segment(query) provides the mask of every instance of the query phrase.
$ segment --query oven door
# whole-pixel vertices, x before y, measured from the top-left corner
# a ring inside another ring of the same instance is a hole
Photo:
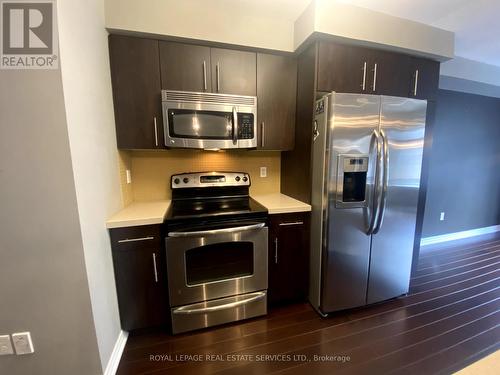
[[[166,246],[170,304],[173,307],[225,297],[233,296],[267,289],[267,252],[268,230],[263,223],[254,223],[241,226],[214,228],[207,230],[169,232],[166,241]]]
[[[162,102],[164,123],[165,146],[173,148],[220,149],[245,148],[256,148],[255,108],[251,107],[219,104],[180,102]]]

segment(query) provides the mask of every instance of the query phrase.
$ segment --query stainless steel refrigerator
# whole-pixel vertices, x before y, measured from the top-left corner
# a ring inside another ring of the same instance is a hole
[[[414,241],[424,139],[427,101],[385,96],[331,93],[316,101],[313,131],[313,161],[310,281],[310,302],[322,314],[378,302],[408,293]]]

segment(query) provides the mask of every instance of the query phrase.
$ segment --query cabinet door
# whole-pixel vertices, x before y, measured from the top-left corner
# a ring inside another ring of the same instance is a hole
[[[257,73],[258,125],[258,148],[269,150],[280,150],[284,151],[293,149],[294,145],[295,123],[295,112],[297,79],[297,63],[295,58],[290,56],[276,55],[257,53]]]
[[[159,226],[143,226],[121,229],[112,229],[111,234],[114,270],[122,329],[129,330],[165,325],[168,321],[168,301],[165,253],[161,236]]]
[[[370,54],[368,49],[344,45],[328,42],[319,42],[318,50],[317,91],[322,91],[326,92],[335,91],[345,93],[368,93],[368,69]]]
[[[164,148],[161,103],[160,75],[158,41],[133,37],[110,35],[109,40],[111,75],[112,80],[115,116],[118,149],[147,149]]]
[[[305,214],[294,214],[270,215],[269,257],[268,261],[269,269],[268,300],[271,305],[292,301],[300,301],[306,299],[308,288],[309,260],[309,213]]]
[[[211,91],[210,64],[210,48],[206,46],[202,46],[170,42],[160,42],[161,83],[162,89],[200,92]]]
[[[408,96],[413,98],[434,100],[436,98],[439,82],[440,63],[432,60],[421,58],[412,57],[410,66],[411,78],[411,83]]]
[[[368,74],[368,88],[367,93],[374,94],[406,97],[408,92],[408,83],[410,80],[409,68],[410,60],[409,56],[387,51],[371,50],[370,64]]]
[[[256,96],[256,53],[243,51],[215,48],[211,48],[211,64],[212,92],[228,94],[241,95]]]

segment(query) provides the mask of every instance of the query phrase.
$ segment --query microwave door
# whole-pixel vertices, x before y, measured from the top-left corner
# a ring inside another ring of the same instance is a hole
[[[204,110],[185,108],[166,108],[164,113],[167,120],[165,126],[166,144],[170,147],[195,148],[208,149],[220,149],[233,148],[237,147],[236,136],[237,122],[234,121],[235,115],[235,110]]]

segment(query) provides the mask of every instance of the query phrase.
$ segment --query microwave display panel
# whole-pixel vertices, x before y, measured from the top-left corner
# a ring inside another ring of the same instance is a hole
[[[228,112],[210,111],[179,109],[168,109],[168,119],[170,134],[175,137],[197,139],[232,139],[233,126],[232,113]]]

